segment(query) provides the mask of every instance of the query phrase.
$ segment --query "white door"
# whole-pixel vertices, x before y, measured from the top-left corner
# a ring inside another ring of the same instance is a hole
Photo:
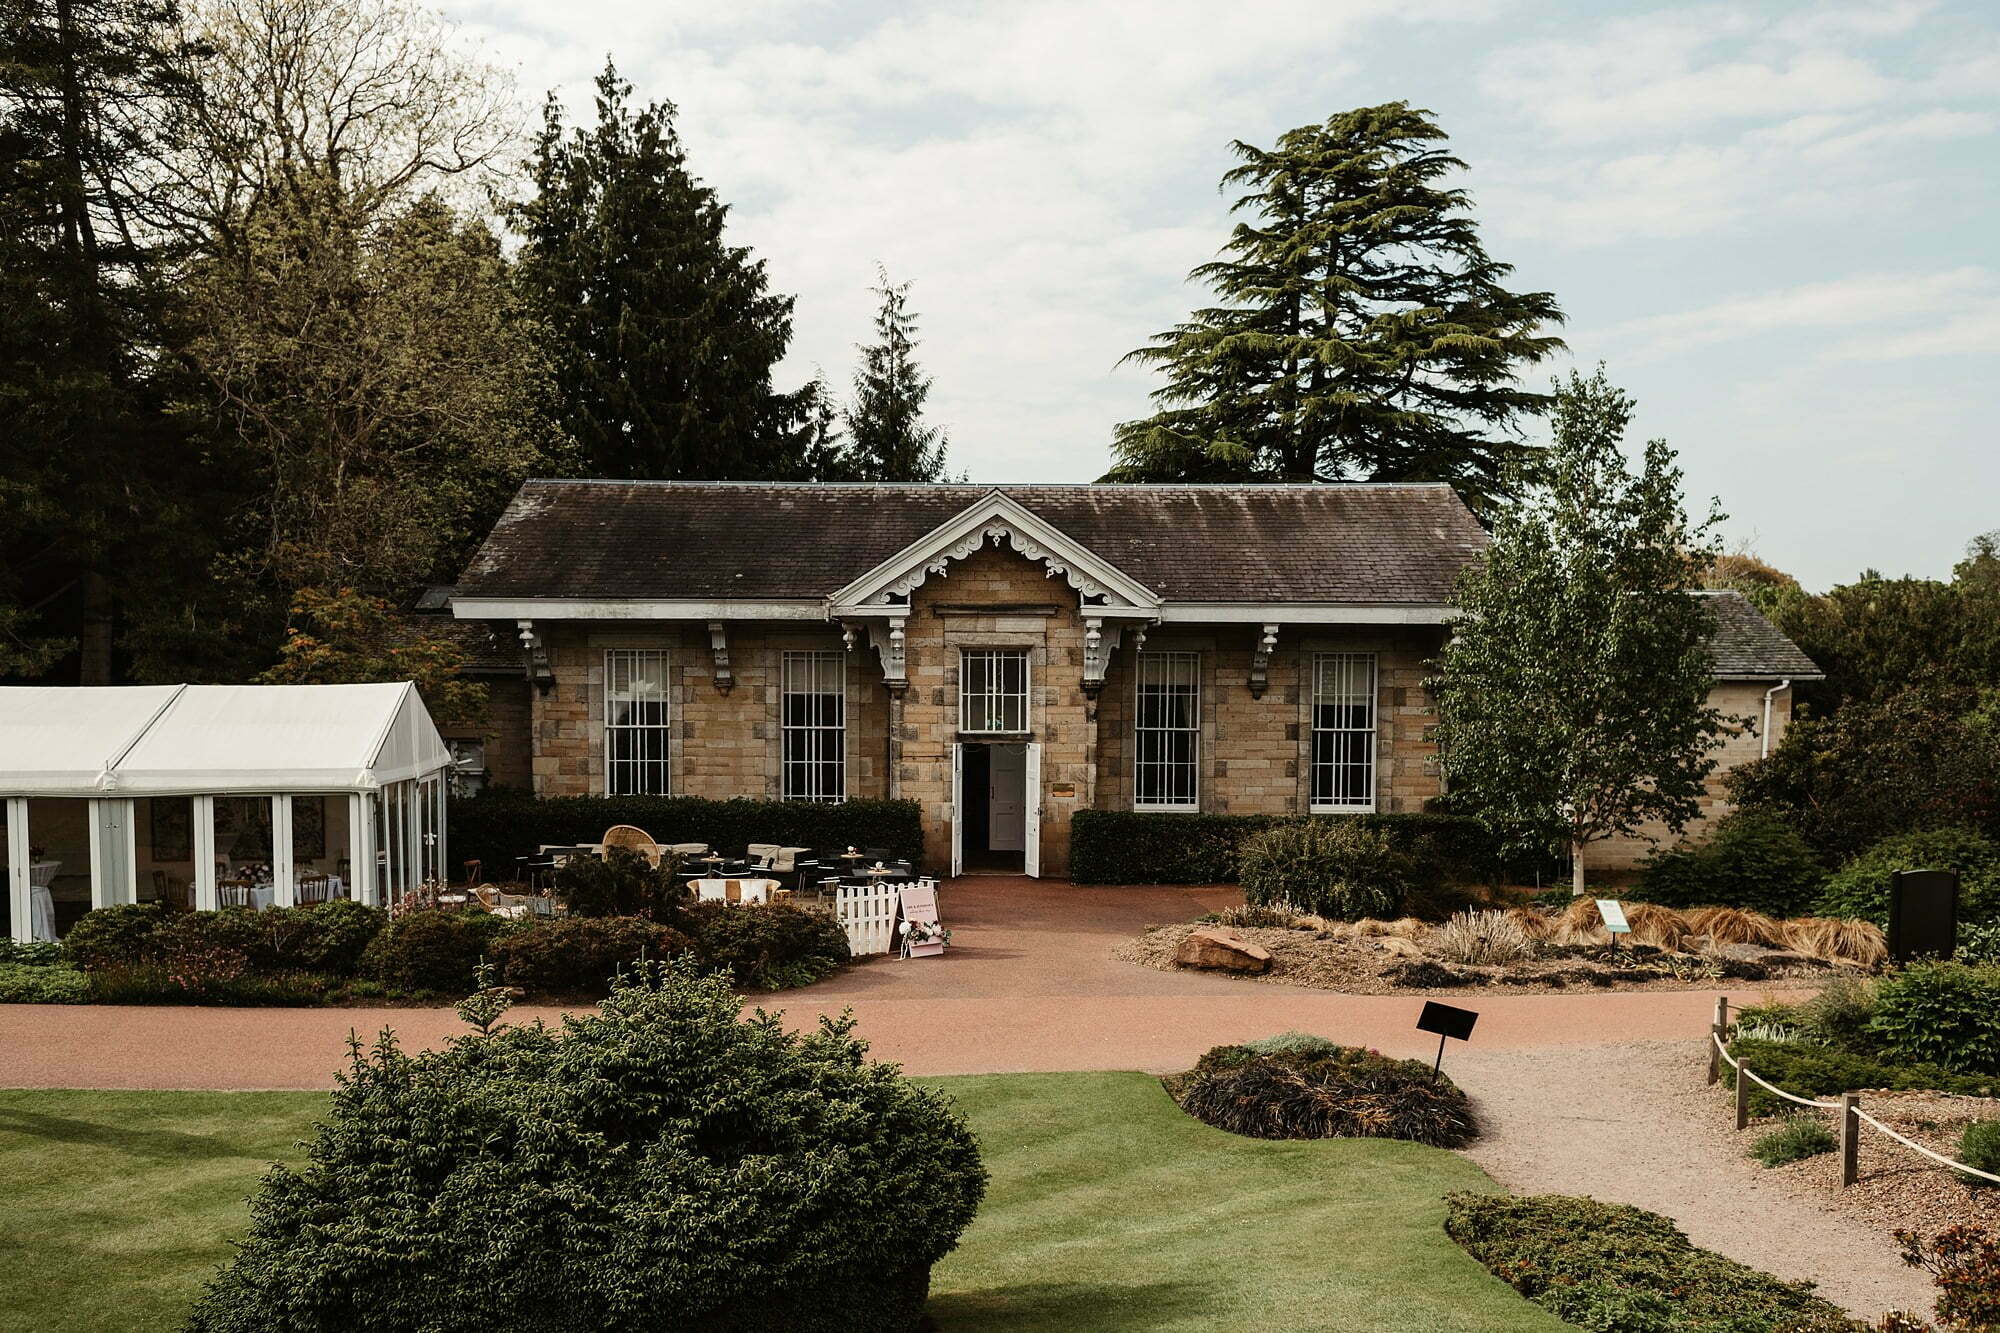
[[[1024,793],[1024,873],[1031,877],[1040,877],[1041,768],[1041,745],[1030,744],[1025,747]]]
[[[964,808],[963,769],[964,748],[962,744],[953,743],[951,763],[952,771],[951,840],[950,873],[953,879],[961,875],[963,866],[963,812]]]
[[[989,849],[996,851],[1025,850],[1026,746],[989,746]]]

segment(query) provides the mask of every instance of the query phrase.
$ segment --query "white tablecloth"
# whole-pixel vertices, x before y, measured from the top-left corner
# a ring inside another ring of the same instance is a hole
[[[56,941],[55,918],[52,895],[49,887],[33,884],[29,889],[31,938],[35,940],[52,942]]]
[[[780,887],[779,881],[762,878],[739,878],[742,902],[760,903],[767,902],[770,892]],[[699,899],[703,901],[726,901],[728,877],[698,879],[693,881]]]

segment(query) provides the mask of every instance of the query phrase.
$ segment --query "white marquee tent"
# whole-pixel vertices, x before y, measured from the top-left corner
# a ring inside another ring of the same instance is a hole
[[[205,909],[236,902],[264,907],[347,896],[372,904],[444,874],[444,776],[452,757],[412,684],[257,686],[0,687],[0,799],[5,802],[4,857],[9,930],[16,939],[53,938],[64,902],[76,909],[168,897]]]

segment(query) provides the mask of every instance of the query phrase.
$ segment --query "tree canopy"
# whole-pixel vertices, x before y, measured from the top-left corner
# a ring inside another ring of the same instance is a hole
[[[1508,464],[1522,456],[1521,421],[1547,409],[1548,397],[1519,387],[1517,372],[1564,347],[1548,330],[1563,319],[1552,293],[1511,291],[1503,284],[1512,268],[1489,257],[1479,237],[1466,191],[1441,182],[1465,164],[1441,146],[1446,137],[1428,112],[1397,102],[1344,112],[1285,133],[1270,150],[1239,141],[1231,146],[1242,163],[1223,176],[1223,186],[1244,188],[1224,257],[1191,271],[1221,298],[1126,358],[1164,371],[1166,383],[1152,395],[1159,411],[1116,428],[1111,481],[1449,481],[1479,510],[1508,490]]]
[[[848,440],[842,479],[891,482],[933,482],[945,479],[947,442],[943,429],[925,424],[923,410],[932,385],[915,360],[917,320],[908,303],[909,283],[891,283],[885,270],[878,267],[878,285],[873,289],[881,300],[875,322],[876,341],[861,347],[861,362],[854,378],[854,398],[844,414]]]
[[[558,419],[576,442],[586,475],[639,478],[804,479],[810,404],[808,390],[779,391],[771,379],[790,342],[793,300],[770,292],[763,262],[725,238],[728,207],[691,173],[668,101],[634,106],[631,87],[608,62],[596,82],[595,123],[568,129],[561,104],[551,94],[529,166],[534,194],[512,214],[523,243],[517,274],[554,366]]]
[[[1452,799],[1478,815],[1521,852],[1573,849],[1575,889],[1582,891],[1586,846],[1655,819],[1676,831],[1693,817],[1728,720],[1708,702],[1714,671],[1706,643],[1714,622],[1698,591],[1715,550],[1712,532],[1720,514],[1693,523],[1682,506],[1680,471],[1665,441],[1648,442],[1637,474],[1628,470],[1621,445],[1634,405],[1600,370],[1587,380],[1573,372],[1556,391],[1552,443],[1538,463],[1538,482],[1499,512],[1488,552],[1458,583],[1452,633],[1431,683],[1440,713],[1439,740]]]

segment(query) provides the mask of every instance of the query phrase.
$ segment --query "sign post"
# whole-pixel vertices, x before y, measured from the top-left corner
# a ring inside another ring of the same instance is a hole
[[[1614,945],[1620,944],[1619,936],[1629,934],[1631,929],[1621,904],[1617,900],[1597,899],[1596,904]]]
[[[1427,1000],[1416,1023],[1419,1030],[1438,1034],[1440,1038],[1437,1058],[1434,1064],[1433,1081],[1439,1076],[1445,1044],[1448,1039],[1468,1040],[1479,1016],[1477,1012]]]

